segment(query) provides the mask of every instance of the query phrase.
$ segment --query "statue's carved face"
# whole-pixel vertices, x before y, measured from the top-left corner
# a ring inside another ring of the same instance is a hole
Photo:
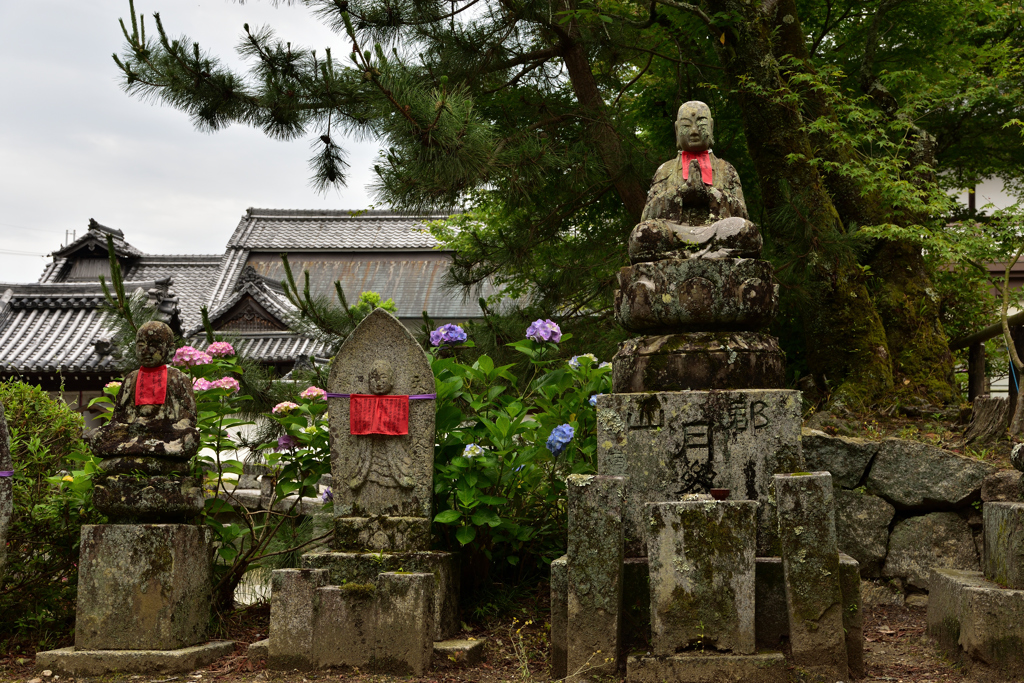
[[[675,125],[677,145],[678,149],[693,153],[705,151],[709,149],[713,143],[713,120],[709,109],[705,103],[693,101],[685,103],[679,108]]]
[[[143,324],[138,330],[136,344],[136,349],[140,364],[144,367],[156,367],[167,364],[174,347],[173,342],[173,333],[166,324],[154,321]]]
[[[391,368],[386,362],[378,361],[372,365],[369,375],[369,388],[371,393],[379,395],[388,394],[391,390],[393,386],[391,375]]]

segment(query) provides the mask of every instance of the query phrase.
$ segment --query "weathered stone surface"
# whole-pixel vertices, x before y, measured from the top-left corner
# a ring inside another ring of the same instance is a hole
[[[974,399],[973,406],[972,420],[965,433],[966,442],[980,444],[988,443],[1004,436],[1010,420],[1008,397],[1000,397],[980,396]]]
[[[100,464],[100,469],[108,475],[139,475],[158,476],[179,475],[188,473],[190,466],[189,461],[148,456],[135,455],[104,458]]]
[[[781,649],[784,639],[788,639],[789,633],[788,611],[786,600],[784,571],[781,557],[757,557],[755,572],[755,630],[757,647],[776,650]]]
[[[335,533],[332,547],[341,551],[363,551],[368,550],[393,552],[429,550],[431,544],[430,519],[422,517],[406,517],[381,516],[377,517],[335,517],[334,527]]]
[[[94,478],[93,504],[114,523],[178,522],[188,520],[203,511],[206,496],[197,477],[175,477],[157,476],[138,478],[131,475],[101,475]]]
[[[625,651],[640,650],[649,651],[651,642],[650,589],[648,559],[644,558],[625,558],[623,568],[623,647]]]
[[[973,571],[979,570],[979,560],[971,531],[966,521],[954,512],[938,512],[905,519],[896,524],[890,536],[888,551],[882,574],[885,578],[900,578],[916,588],[929,589],[928,580],[932,568],[944,568]]]
[[[67,677],[101,677],[113,673],[140,674],[180,674],[200,669],[223,657],[230,655],[234,649],[234,642],[221,640],[173,650],[81,650],[71,647],[36,653],[36,670],[50,670],[57,675]]]
[[[317,591],[327,583],[328,571],[320,569],[284,569],[272,571],[271,579],[272,584],[269,636],[268,666],[277,669],[294,669],[307,670],[315,668],[314,641],[319,610],[319,597]]]
[[[845,634],[848,667],[850,677],[859,679],[865,677],[864,644],[863,632],[864,620],[861,596],[861,574],[858,561],[848,555],[840,553],[840,583],[843,602],[843,623]]]
[[[883,563],[888,550],[889,526],[895,514],[895,508],[879,497],[857,491],[836,488],[834,492],[836,513],[835,520],[840,550],[860,562],[860,572],[866,578],[880,576]]]
[[[1001,470],[991,474],[984,479],[981,490],[981,500],[986,503],[991,502],[1020,502],[1024,497],[1024,476],[1021,472],[1014,470]]]
[[[750,655],[755,649],[755,601],[756,501],[696,501],[647,504],[651,608],[652,654],[669,655],[688,650],[716,650]]]
[[[377,590],[374,584],[347,583],[339,586],[324,586],[316,589],[315,599],[318,603],[316,608],[311,641],[311,658],[317,667],[348,666],[366,668],[374,657],[377,620]]]
[[[802,467],[800,437],[801,405],[799,392],[780,390],[745,390],[739,391],[661,393],[634,395],[613,394],[597,399],[598,467],[602,474],[628,476],[625,513],[627,557],[647,555],[643,506],[649,502],[674,501],[689,493],[706,493],[712,488],[731,488],[733,500],[758,500],[758,555],[777,555],[778,533],[772,494],[772,474],[799,471]]]
[[[567,555],[563,556],[551,562],[550,569],[550,592],[551,680],[562,679],[567,676],[567,633],[568,625],[567,600],[568,582],[567,569]]]
[[[269,637],[252,643],[251,642],[246,650],[246,656],[248,661],[255,667],[265,667],[269,656]]]
[[[796,664],[816,674],[836,681],[846,678],[848,669],[844,630],[839,554],[834,519],[834,501],[831,475],[825,472],[791,474],[781,474],[774,477],[783,565],[785,573],[792,653]]]
[[[615,296],[616,319],[627,330],[649,334],[725,330],[757,330],[769,325],[777,312],[777,285],[773,283],[773,269],[770,262],[752,259],[698,259],[690,260],[669,259],[623,267],[618,274],[619,289]]]
[[[419,676],[423,675],[430,667],[435,629],[433,619],[434,578],[431,574],[401,573],[381,573],[377,581],[377,602],[374,656],[369,666],[374,672]]]
[[[781,652],[746,655],[691,652],[666,657],[646,656],[628,658],[626,680],[630,683],[664,683],[668,681],[676,683],[786,683],[797,680]]]
[[[268,466],[258,463],[244,462],[242,475],[239,478],[235,488],[242,489],[260,489],[260,477],[270,471]]]
[[[213,559],[212,532],[206,527],[174,524],[146,525],[107,525],[82,526],[75,636],[76,650],[172,650],[196,645],[205,639],[210,617],[212,563]]]
[[[433,643],[433,651],[435,656],[439,656],[450,662],[470,666],[478,664],[483,660],[487,639],[472,640],[464,639],[454,639],[452,640],[438,641]]]
[[[567,670],[570,675],[586,668],[595,672],[615,673],[621,636],[623,548],[623,507],[626,478],[619,476],[570,475],[566,480],[568,509],[567,589]]]
[[[302,555],[301,562],[303,569],[323,569],[328,571],[327,583],[333,585],[349,583],[362,584],[374,583],[379,573],[405,571],[431,574],[434,578],[434,606],[435,640],[444,640],[459,630],[458,592],[460,580],[458,554],[438,552],[368,553],[310,552]]]
[[[627,249],[632,263],[637,264],[650,261],[665,260],[699,259],[718,260],[730,258],[760,259],[763,243],[758,226],[745,218],[734,216],[703,225],[686,225],[667,220],[644,220],[632,230],[627,243]]]
[[[1012,448],[1010,457],[1012,465],[1019,471],[1024,472],[1024,444],[1017,444]]]
[[[1024,502],[993,502],[985,504],[983,509],[985,546],[983,570],[987,579],[1007,588],[1020,590],[1024,589]]]
[[[802,432],[802,446],[805,464],[809,471],[826,471],[831,473],[835,486],[850,489],[858,487],[861,483],[868,466],[878,450],[879,442],[857,438],[833,437],[821,431],[804,428]]]
[[[7,473],[0,476],[0,576],[3,578],[7,552],[6,547],[8,530],[13,516],[13,463],[10,452],[10,440],[5,417],[4,405],[0,402],[0,472]]]
[[[684,334],[640,337],[623,342],[613,359],[613,388],[616,393],[628,393],[662,391],[750,389],[782,387],[784,383],[785,356],[774,337],[756,332],[693,332]]]
[[[946,510],[961,507],[979,498],[982,481],[997,468],[923,443],[896,439],[886,439],[881,442],[866,481],[867,492],[883,497],[899,509],[920,510]]]
[[[1003,589],[984,578],[980,572],[962,571],[936,568],[931,573],[927,618],[928,634],[936,639],[941,649],[970,668],[979,663],[995,669],[1010,680],[1019,680],[1020,672],[1024,670],[1024,591]]]
[[[351,435],[350,430],[350,398],[329,398],[334,510],[337,517],[367,517],[386,516],[431,518],[435,403],[432,399],[409,400],[408,434],[399,436],[369,435]],[[331,364],[328,386],[331,393],[358,394],[420,395],[435,393],[434,381],[427,356],[408,330],[388,312],[378,308],[365,318],[346,340]]]

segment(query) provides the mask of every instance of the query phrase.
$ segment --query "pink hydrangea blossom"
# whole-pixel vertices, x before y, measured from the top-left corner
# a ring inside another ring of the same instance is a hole
[[[211,388],[222,388],[229,389],[233,392],[238,392],[240,389],[240,384],[238,380],[230,376],[226,376],[211,383]]]
[[[236,353],[232,345],[227,342],[220,341],[210,344],[206,351],[211,357],[223,357],[232,356]]]
[[[122,384],[122,382],[118,381],[111,381],[111,382],[106,383],[104,388],[115,389],[119,388]]]
[[[325,400],[327,391],[315,386],[311,386],[299,394],[301,398],[313,400]]]
[[[293,402],[288,401],[284,401],[276,405],[272,410],[272,414],[287,414],[299,408],[300,406]]]
[[[212,356],[191,346],[184,346],[176,350],[171,364],[190,367],[212,363]]]
[[[213,383],[205,379],[201,378],[196,378],[193,382],[193,389],[198,391],[207,390],[213,387]]]

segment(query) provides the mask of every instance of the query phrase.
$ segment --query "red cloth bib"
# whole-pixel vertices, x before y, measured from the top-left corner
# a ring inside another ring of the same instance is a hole
[[[711,185],[713,181],[713,173],[708,150],[697,153],[693,153],[683,150],[681,153],[681,159],[683,178],[688,179],[689,170],[691,161],[696,160],[699,162],[702,182],[706,185]]]
[[[350,394],[350,433],[354,435],[380,434],[387,435],[408,435],[409,407],[409,395],[378,395]]]
[[[135,405],[159,405],[165,403],[166,397],[168,370],[166,364],[151,368],[141,366],[136,377],[135,396]]]

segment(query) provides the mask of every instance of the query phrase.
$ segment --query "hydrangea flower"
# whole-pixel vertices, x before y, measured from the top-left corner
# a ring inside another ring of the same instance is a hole
[[[588,401],[589,405],[594,406],[596,407],[596,403],[598,398],[605,395],[606,394],[593,394],[589,397]]]
[[[301,398],[313,400],[326,400],[326,391],[316,386],[310,386],[299,394]]]
[[[120,381],[111,381],[111,382],[106,383],[104,388],[116,389],[120,387],[123,383]]]
[[[298,440],[289,435],[285,434],[278,437],[277,444],[278,442],[278,450],[283,450],[295,448],[298,444]]]
[[[588,358],[591,360],[592,364],[596,364],[598,360],[594,354],[590,353],[586,353],[578,356],[573,356],[568,362],[569,366],[574,369],[579,369],[581,366],[580,358]]]
[[[471,458],[479,456],[483,454],[484,450],[482,447],[477,444],[468,444],[464,449],[463,456],[467,458]]]
[[[284,401],[274,406],[272,410],[272,414],[287,414],[301,407],[297,404],[289,401]]]
[[[221,388],[230,389],[233,393],[240,391],[240,384],[238,380],[230,376],[226,376],[210,383],[210,388]]]
[[[431,345],[435,347],[445,345],[450,345],[462,342],[467,339],[467,334],[459,325],[453,324],[446,324],[431,332],[429,336]]]
[[[220,342],[215,342],[209,345],[206,351],[211,357],[226,357],[235,355],[235,351],[232,345],[228,342],[218,341]]]
[[[198,350],[191,346],[184,346],[176,350],[172,360],[172,364],[189,367],[208,364],[212,362],[212,357],[205,352]]]
[[[600,369],[607,367],[611,367],[612,363],[610,362],[603,362],[598,365],[599,370]]]
[[[333,495],[332,491],[330,487],[326,487],[322,493],[322,499],[325,503],[333,501]]]
[[[562,333],[559,327],[556,323],[549,319],[542,320],[538,319],[531,324],[526,331],[526,337],[536,342],[549,341],[557,343],[561,340]]]
[[[213,383],[205,379],[201,378],[196,378],[193,382],[193,389],[197,391],[206,390],[213,388]]]
[[[572,426],[568,424],[563,424],[554,428],[548,438],[545,445],[552,454],[556,456],[562,453],[575,434]]]

